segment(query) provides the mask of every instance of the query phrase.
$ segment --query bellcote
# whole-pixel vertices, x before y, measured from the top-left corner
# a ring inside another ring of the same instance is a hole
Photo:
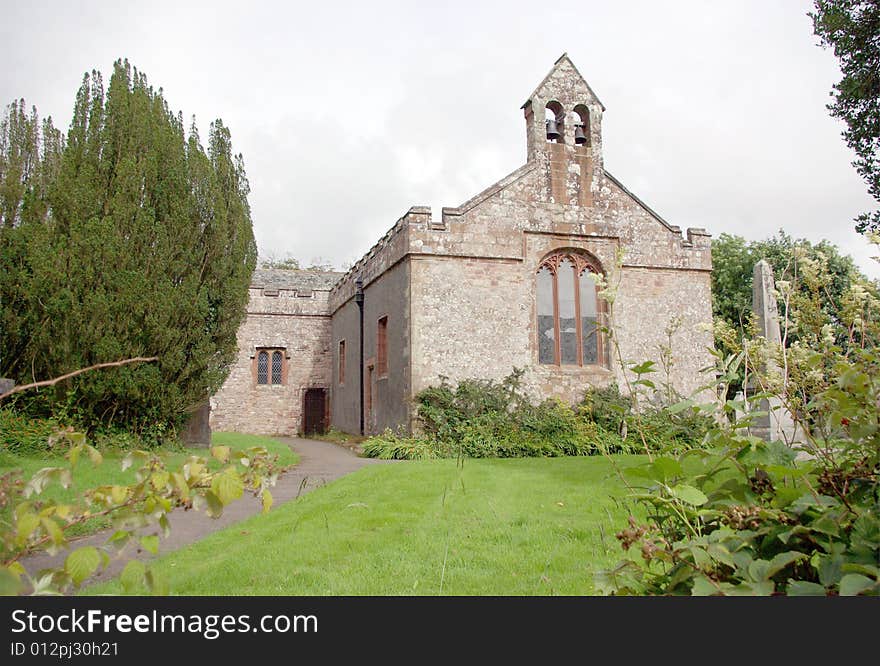
[[[523,106],[527,128],[527,156],[529,161],[550,153],[559,154],[560,148],[549,148],[554,144],[562,144],[566,153],[575,153],[589,159],[594,168],[602,169],[602,144],[601,123],[604,106],[565,53],[555,62],[551,70],[530,96]]]

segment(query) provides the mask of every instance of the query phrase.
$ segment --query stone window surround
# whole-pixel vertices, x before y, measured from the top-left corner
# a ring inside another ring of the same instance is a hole
[[[531,337],[534,342],[532,352],[536,368],[569,373],[579,373],[585,370],[600,371],[604,374],[610,371],[605,336],[600,333],[598,337],[597,364],[584,364],[580,328],[578,334],[578,364],[561,364],[560,359],[558,315],[555,315],[555,325],[556,363],[541,363],[539,357],[538,304],[537,291],[534,291],[534,315],[531,322],[534,333]],[[560,262],[567,259],[573,263],[577,274],[582,274],[585,270],[605,277],[600,261],[590,252],[582,248],[567,246],[555,248],[545,253],[532,271],[533,284],[536,284],[538,271],[547,267],[553,275],[554,295],[554,311],[558,313],[558,300],[556,282],[556,271]],[[607,303],[597,295],[597,309],[599,321],[603,324],[607,314]],[[579,287],[579,280],[575,279],[575,301],[579,319],[580,306]]]
[[[346,347],[346,343],[345,339],[340,339],[337,345],[337,365],[338,383],[341,387],[345,385],[345,374],[346,366],[345,361]]]
[[[286,346],[255,346],[250,355],[251,361],[252,383],[254,387],[261,389],[267,389],[283,387],[287,385],[289,360],[290,355]],[[269,381],[263,385],[258,382],[258,365],[259,353],[266,351],[269,355],[269,363],[268,367]],[[276,384],[271,383],[271,364],[273,352],[281,352],[282,365],[281,372],[281,384]]]
[[[388,375],[388,351],[387,338],[388,314],[383,314],[377,319],[376,340],[375,370],[376,374],[376,379],[387,379]]]

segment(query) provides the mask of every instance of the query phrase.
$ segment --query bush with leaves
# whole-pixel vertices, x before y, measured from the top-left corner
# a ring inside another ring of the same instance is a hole
[[[501,381],[473,379],[464,380],[454,387],[444,379],[439,386],[429,387],[416,396],[417,412],[421,434],[410,437],[402,437],[389,432],[369,439],[363,446],[366,456],[383,458],[521,457],[538,456],[585,455],[596,452],[595,429],[569,406],[557,400],[549,399],[537,405],[531,404],[521,388],[522,370],[515,370]]]
[[[729,400],[699,405],[686,400],[672,409],[716,414],[714,424],[707,434],[708,449],[687,451],[677,456],[661,456],[624,476],[636,499],[648,506],[646,523],[634,519],[616,535],[625,550],[636,548],[641,556],[624,560],[615,568],[596,575],[596,589],[608,594],[805,595],[880,594],[880,421],[880,354],[877,349],[880,327],[872,315],[879,305],[870,291],[850,290],[831,322],[824,303],[811,297],[793,298],[801,285],[780,281],[779,297],[788,300],[784,325],[798,332],[798,343],[789,347],[749,339],[733,357],[717,351],[719,383],[726,385],[740,376],[740,367],[746,367],[756,393],[743,400]],[[749,432],[765,399],[771,399],[791,412],[799,434],[796,447],[784,441],[763,442]],[[820,292],[829,275],[807,261],[799,278],[814,282],[805,293]],[[859,333],[840,346],[829,330],[832,326]]]
[[[711,420],[704,414],[680,411],[673,413],[663,404],[646,402],[637,413],[634,398],[621,393],[616,385],[588,389],[582,402],[574,407],[552,398],[533,405],[521,388],[522,370],[515,370],[501,381],[473,379],[464,380],[454,387],[444,380],[439,386],[429,387],[416,396],[417,413],[421,434],[405,437],[387,432],[366,442],[363,449],[367,456],[383,458],[472,457],[545,457],[607,453],[671,452],[699,445]],[[655,370],[650,362],[636,368],[639,378],[636,388],[654,384],[644,377]],[[627,432],[629,422],[640,424],[628,437]]]
[[[661,392],[653,392],[656,402],[643,401],[637,413],[633,397],[621,393],[616,383],[605,387],[588,389],[580,406],[580,414],[589,422],[595,425],[595,435],[599,451],[606,453],[669,453],[701,446],[706,433],[711,425],[711,416],[693,410],[670,410],[671,405],[666,405]],[[653,364],[641,364],[641,375],[646,377],[653,371]]]
[[[19,471],[0,476],[0,594],[53,594],[73,591],[116,558],[125,556],[126,545],[136,544],[154,555],[158,550],[159,536],[145,533],[146,528],[157,527],[166,537],[170,530],[169,515],[176,508],[203,510],[210,517],[219,517],[227,505],[248,491],[261,498],[264,511],[268,511],[273,501],[270,489],[279,474],[275,458],[260,446],[237,452],[224,445],[211,448],[210,455],[221,463],[221,467],[212,472],[205,457],[191,456],[177,469],[168,469],[159,454],[145,451],[132,451],[122,462],[123,469],[136,466],[136,481],[129,485],[106,485],[87,490],[78,503],[62,503],[44,496],[43,491],[53,483],[68,487],[81,464],[105,465],[102,454],[86,441],[85,435],[68,429],[59,433],[51,444],[55,448],[66,445],[70,467],[45,467],[26,482]],[[143,589],[159,594],[168,593],[167,583],[147,564],[132,558],[122,571],[121,580],[126,590],[137,591]],[[68,535],[74,527],[96,517],[110,518],[115,529],[104,545],[76,547]],[[58,553],[69,551],[62,565],[39,571],[27,571],[27,557],[38,552]]]
[[[581,403],[581,411],[584,416],[601,428],[613,432],[622,432],[625,421],[632,414],[633,402],[632,397],[622,394],[617,384],[611,384],[605,387],[594,387],[588,388]]]
[[[424,438],[403,436],[396,434],[389,429],[380,435],[370,438],[364,442],[363,447],[364,456],[390,460],[415,460],[432,459],[437,457],[436,448],[431,440]]]
[[[7,407],[0,407],[0,454],[6,452],[17,455],[40,454],[48,452],[51,448],[50,443],[52,437],[59,428],[58,422],[53,419],[46,419],[32,418]]]

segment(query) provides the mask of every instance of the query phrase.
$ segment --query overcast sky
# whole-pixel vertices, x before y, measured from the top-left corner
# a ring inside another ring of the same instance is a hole
[[[800,0],[707,2],[555,0],[551,2],[317,2],[52,2],[0,0],[0,103],[23,97],[66,130],[82,74],[95,67],[109,77],[114,59],[125,56],[163,90],[171,108],[196,117],[204,135],[211,120],[220,116],[231,129],[235,150],[244,154],[256,237],[262,255],[291,253],[306,263],[320,257],[338,266],[359,258],[411,205],[456,206],[525,162],[525,125],[520,106],[562,53],[566,51],[607,108],[603,121],[605,167],[671,224],[760,239],[780,229],[816,242],[824,237],[844,248],[871,277],[880,277],[880,265],[868,258],[875,253],[853,229],[852,217],[873,207],[840,134],[844,125],[830,118],[825,106],[840,72],[834,54],[818,47],[806,14],[812,3]]]

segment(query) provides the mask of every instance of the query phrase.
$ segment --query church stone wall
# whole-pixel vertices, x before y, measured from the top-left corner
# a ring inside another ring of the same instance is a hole
[[[623,365],[654,359],[660,367],[661,346],[671,345],[674,361],[670,378],[676,389],[685,395],[708,381],[698,371],[711,364],[711,305],[710,286],[711,257],[709,236],[702,229],[682,230],[664,221],[602,167],[601,116],[604,108],[567,58],[562,58],[525,105],[529,162],[457,208],[444,208],[441,222],[428,219],[408,226],[410,250],[413,254],[413,388],[416,392],[446,376],[455,381],[470,377],[501,378],[516,367],[525,369],[524,387],[536,399],[554,395],[570,402],[579,401],[588,386],[616,382],[624,387]],[[608,344],[605,366],[559,366],[538,363],[535,276],[542,260],[553,251],[572,249],[591,255],[600,264],[609,283],[618,285],[612,320],[621,356]],[[550,143],[545,140],[544,104],[558,102],[567,114],[562,143]],[[589,118],[589,144],[575,145],[571,111],[579,107]],[[674,327],[671,343],[666,331]]]
[[[328,290],[277,289],[273,292],[258,288],[251,288],[246,320],[238,332],[238,358],[221,390],[211,398],[211,428],[215,431],[233,431],[256,434],[295,435],[301,431],[304,392],[309,388],[329,388],[331,371],[331,321],[328,309]],[[258,384],[256,373],[256,350],[261,347],[283,349],[286,354],[282,385]],[[277,296],[263,295],[277,292]]]
[[[410,267],[408,259],[389,267],[377,275],[364,271],[367,277],[364,281],[364,386],[366,403],[364,429],[366,434],[376,434],[388,429],[408,428],[411,404],[410,355],[410,338],[412,327],[410,317]],[[358,371],[359,312],[351,290],[351,297],[334,312],[332,331],[334,345],[332,422],[336,428],[353,433],[359,432],[360,382]],[[387,359],[387,373],[381,373],[378,364],[378,320],[387,317],[386,341]],[[338,370],[338,342],[346,339],[345,383],[340,385]]]
[[[360,406],[358,309],[354,301],[357,278],[363,281],[365,297],[365,381],[371,407],[366,413],[366,433],[412,425],[414,394],[446,377],[453,382],[468,378],[500,379],[516,368],[524,369],[524,387],[536,401],[552,395],[576,403],[590,385],[626,384],[622,366],[654,359],[660,368],[661,348],[670,344],[673,358],[670,379],[679,393],[688,394],[709,380],[698,372],[711,364],[710,236],[702,229],[682,230],[666,222],[603,168],[602,118],[605,108],[568,58],[563,55],[524,105],[528,162],[456,208],[443,208],[441,219],[433,219],[429,207],[412,207],[346,274],[327,281],[324,291],[315,291],[312,309],[288,299],[253,292],[247,321],[239,333],[241,358],[215,401],[213,428],[288,433],[298,431],[303,390],[310,386],[329,387],[332,426],[350,432],[358,432]],[[610,324],[620,351],[606,344],[605,363],[581,367],[538,363],[536,273],[548,254],[569,249],[590,257],[616,292]],[[289,350],[288,373],[284,387],[255,386],[253,360],[254,346],[284,346]],[[388,315],[388,376],[379,376],[376,355],[377,319]],[[557,111],[561,141],[547,142],[544,107]],[[339,381],[338,343],[346,340],[345,379]],[[575,142],[576,123],[583,123],[587,142]],[[651,379],[663,381],[662,372]]]

